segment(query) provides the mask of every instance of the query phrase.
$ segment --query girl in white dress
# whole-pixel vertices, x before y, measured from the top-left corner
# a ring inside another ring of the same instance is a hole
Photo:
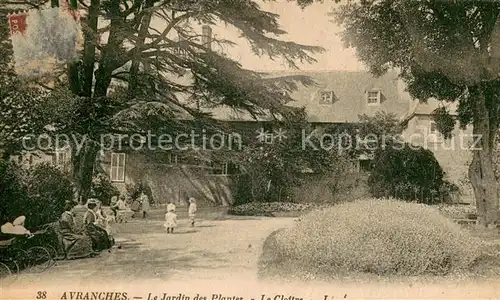
[[[164,226],[167,230],[167,233],[173,233],[175,228],[177,227],[177,216],[172,209],[169,209],[167,213],[165,215],[165,221]]]

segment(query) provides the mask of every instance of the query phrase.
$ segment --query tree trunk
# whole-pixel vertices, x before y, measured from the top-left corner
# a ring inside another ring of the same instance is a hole
[[[473,128],[473,135],[475,140],[480,138],[479,142],[472,149],[473,155],[473,159],[469,168],[469,177],[475,194],[478,217],[478,225],[490,228],[496,226],[498,219],[498,194],[497,185],[493,163],[493,153],[498,126],[490,114],[494,113],[488,109],[485,94],[480,86],[470,88],[474,98],[472,102],[474,115]]]
[[[149,32],[149,28],[151,21],[152,15],[152,11],[144,15],[141,20],[140,24],[140,28],[138,34],[138,38],[135,46],[136,50],[134,53],[134,57],[131,64],[129,75],[128,89],[129,97],[133,98],[136,96],[138,87],[138,79],[139,69],[141,62],[141,52],[147,36]],[[154,0],[146,0],[143,9],[144,10],[151,8],[154,4]]]
[[[99,149],[98,144],[89,140],[85,142],[81,150],[73,150],[72,156],[73,174],[73,180],[75,184],[75,188],[74,192],[75,198],[80,204],[85,204],[87,201],[90,195],[95,163]]]

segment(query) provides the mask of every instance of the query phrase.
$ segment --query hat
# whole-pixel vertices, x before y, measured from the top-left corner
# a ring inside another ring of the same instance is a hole
[[[100,200],[93,198],[91,198],[87,200],[87,205],[89,204],[93,204],[97,205],[99,201]]]
[[[189,197],[189,202],[191,203],[195,203],[196,202],[195,198],[191,197],[190,199]]]
[[[13,224],[15,226],[23,225],[25,221],[26,217],[25,216],[21,216],[17,218],[13,221],[12,225]]]

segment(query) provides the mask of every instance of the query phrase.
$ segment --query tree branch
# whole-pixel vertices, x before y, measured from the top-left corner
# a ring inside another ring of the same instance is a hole
[[[27,1],[7,1],[3,2],[3,4],[10,5],[27,5],[33,8],[38,9],[43,6],[49,1],[47,0],[45,0],[40,2],[36,4],[32,1],[31,1],[25,0]]]
[[[149,44],[145,44],[144,47],[151,48],[155,47],[156,46],[167,37],[170,32],[174,26],[184,19],[187,19],[193,15],[193,13],[189,12],[186,13],[180,16],[173,18],[172,20],[167,26],[156,40]]]

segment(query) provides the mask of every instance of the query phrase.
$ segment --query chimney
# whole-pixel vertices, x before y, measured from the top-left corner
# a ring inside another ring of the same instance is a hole
[[[212,35],[212,31],[211,27],[207,25],[203,25],[202,28],[202,45],[206,47],[211,50]]]

